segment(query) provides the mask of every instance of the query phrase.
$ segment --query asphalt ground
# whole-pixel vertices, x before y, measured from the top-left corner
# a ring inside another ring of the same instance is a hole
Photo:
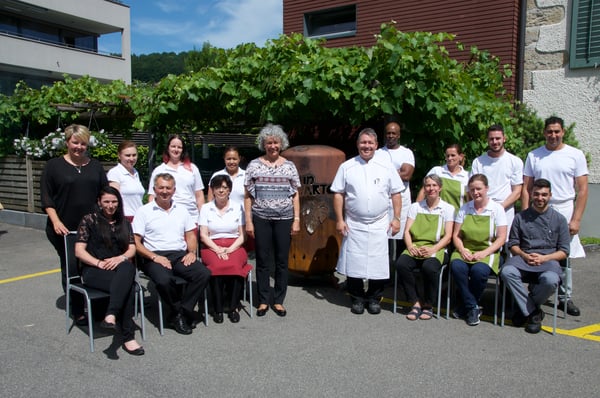
[[[386,290],[381,315],[353,315],[349,308],[349,299],[342,288],[342,279],[291,276],[286,303],[288,316],[282,319],[270,310],[265,317],[252,319],[243,314],[240,323],[215,324],[210,317],[208,328],[201,324],[187,337],[168,329],[160,337],[156,324],[157,312],[154,299],[149,299],[146,307],[147,333],[144,357],[133,357],[123,351],[117,338],[96,327],[95,352],[89,352],[87,328],[74,327],[68,336],[65,331],[64,296],[60,287],[57,257],[42,231],[0,223],[0,312],[2,397],[68,397],[83,396],[106,397],[290,397],[385,396],[398,395],[426,397],[467,396],[564,396],[579,397],[598,396],[600,359],[599,250],[588,248],[588,258],[573,260],[574,298],[583,315],[565,319],[559,310],[558,335],[552,336],[546,329],[537,335],[529,335],[521,328],[494,326],[491,321],[494,290],[489,288],[484,299],[485,314],[479,326],[470,327],[458,319],[408,322],[402,314],[391,314],[392,286]],[[543,325],[551,325],[551,307],[544,307],[547,313]]]

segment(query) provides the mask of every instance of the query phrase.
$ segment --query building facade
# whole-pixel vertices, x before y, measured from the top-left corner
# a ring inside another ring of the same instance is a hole
[[[600,184],[600,144],[597,136],[600,132],[600,0],[529,0],[527,6],[527,26],[525,51],[523,100],[533,108],[542,117],[557,115],[563,118],[567,124],[575,123],[575,133],[581,147],[589,156],[590,183]]]
[[[326,0],[284,0],[284,34],[301,33],[308,37],[327,38],[327,46],[373,46],[381,24],[393,20],[400,31],[416,31],[447,32],[456,34],[456,39],[468,46],[474,45],[500,58],[502,64],[512,65],[513,77],[505,83],[508,90],[515,98],[529,104],[542,119],[552,115],[561,116],[568,125],[575,123],[575,133],[580,145],[590,156],[590,183],[600,183],[600,157],[600,145],[596,137],[600,129],[600,0],[448,0],[443,2],[428,0]],[[450,54],[460,59],[449,46]]]
[[[519,0],[447,0],[443,2],[430,0],[283,0],[283,34],[300,33],[307,37],[322,38],[327,39],[326,46],[337,47],[357,45],[367,47],[375,45],[376,41],[375,35],[380,33],[381,24],[394,21],[398,30],[407,31],[449,32],[456,35],[455,40],[463,43],[466,47],[473,46],[487,50],[500,58],[502,64],[513,65],[513,70],[521,62],[519,48]],[[514,95],[519,92],[518,81],[514,74],[505,84],[507,90]],[[453,46],[446,47],[452,56],[463,61],[468,61],[469,53],[457,51]]]
[[[37,88],[63,79],[64,73],[75,78],[87,75],[92,76],[102,82],[121,80],[131,84],[130,13],[129,7],[117,1],[103,0],[1,0],[0,5],[0,84],[0,93],[11,94],[17,82],[23,80],[31,87]],[[103,54],[98,47],[98,40],[101,36],[111,34],[120,35],[121,48],[118,54]]]

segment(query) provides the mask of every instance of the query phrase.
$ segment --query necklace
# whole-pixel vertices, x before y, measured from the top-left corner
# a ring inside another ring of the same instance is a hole
[[[85,158],[81,159],[79,163],[72,159],[71,156],[67,155],[65,155],[65,160],[77,170],[78,174],[81,174],[82,167],[87,163]]]
[[[278,162],[279,162],[279,158],[278,158],[273,161],[272,161],[265,156],[263,159],[266,165],[272,167],[277,166]]]

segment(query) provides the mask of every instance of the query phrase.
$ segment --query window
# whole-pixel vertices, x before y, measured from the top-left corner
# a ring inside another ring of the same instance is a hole
[[[573,3],[571,27],[570,54],[570,68],[584,68],[591,67],[600,68],[600,0],[574,0]]]
[[[341,7],[307,13],[304,16],[304,36],[314,38],[331,38],[353,36],[356,34],[356,5],[350,5]]]

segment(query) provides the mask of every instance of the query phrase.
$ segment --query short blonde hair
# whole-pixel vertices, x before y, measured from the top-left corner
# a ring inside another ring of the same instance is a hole
[[[65,141],[69,141],[73,137],[74,137],[86,143],[86,145],[89,144],[90,137],[90,133],[88,128],[82,125],[72,124],[65,128]]]

